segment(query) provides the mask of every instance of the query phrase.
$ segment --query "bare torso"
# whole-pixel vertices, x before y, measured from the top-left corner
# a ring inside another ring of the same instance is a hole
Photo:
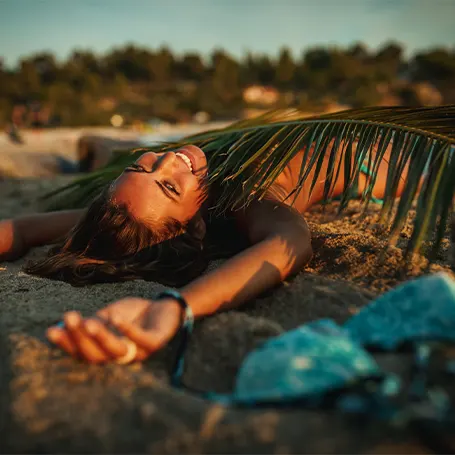
[[[309,174],[301,191],[296,196],[287,197],[298,185],[299,176],[304,155],[303,148],[288,164],[284,171],[278,176],[271,190],[273,196],[288,205],[292,205],[296,210],[303,214],[307,210],[313,205],[322,201],[323,197],[328,165],[328,159],[325,159],[321,168],[318,179],[310,195],[310,189],[314,175],[314,168]],[[377,198],[382,198],[384,194],[386,182],[388,164],[390,155],[390,147],[388,148],[379,167],[378,174],[373,191],[373,196]],[[344,189],[344,160],[340,152],[340,156],[335,165],[336,170],[342,159],[339,175],[335,182],[332,182],[332,190],[329,195],[329,199],[341,195]],[[359,195],[363,192],[368,183],[366,174],[360,173],[359,178],[358,187]],[[402,191],[407,171],[406,165],[398,190],[398,195]]]

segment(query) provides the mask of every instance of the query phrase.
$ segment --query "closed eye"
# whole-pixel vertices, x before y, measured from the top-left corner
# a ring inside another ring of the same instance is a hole
[[[164,186],[175,194],[179,196],[180,194],[177,189],[176,189],[174,185],[167,181],[163,181],[162,184]]]
[[[174,200],[173,195],[180,196],[180,193],[173,184],[166,180],[160,181],[156,180],[156,183],[160,188],[166,196]],[[152,173],[154,171],[149,171],[139,164],[133,163],[125,168],[125,172]]]
[[[157,180],[155,180],[155,182],[163,193],[164,193],[165,196],[174,202],[178,202],[176,195],[177,197],[179,193],[175,193],[166,186],[161,182]]]

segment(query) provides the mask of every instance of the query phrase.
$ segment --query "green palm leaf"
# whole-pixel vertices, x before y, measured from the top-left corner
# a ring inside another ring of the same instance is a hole
[[[408,246],[408,254],[418,251],[422,243],[433,235],[437,249],[444,235],[455,191],[455,105],[425,108],[387,107],[358,109],[310,117],[296,110],[283,110],[273,111],[255,119],[241,121],[222,129],[209,131],[187,137],[178,142],[162,144],[117,155],[109,165],[47,195],[51,200],[50,209],[80,207],[85,205],[108,183],[120,175],[124,167],[134,161],[145,151],[168,150],[190,143],[201,147],[208,157],[210,184],[218,184],[222,190],[214,211],[218,213],[241,207],[264,196],[275,179],[302,148],[306,148],[302,164],[298,186],[290,197],[296,197],[311,172],[315,172],[309,188],[313,189],[326,159],[328,164],[324,193],[325,199],[329,195],[339,175],[343,171],[345,184],[339,211],[344,209],[350,198],[350,191],[359,176],[361,164],[365,161],[375,180],[376,172],[389,145],[392,144],[385,196],[380,220],[391,224],[391,240],[395,239],[403,227],[422,178],[424,182],[417,203],[415,227]],[[399,180],[406,164],[409,168],[404,191],[398,201],[395,197]],[[366,207],[372,198],[371,185],[365,196]],[[343,169],[339,159],[340,153],[345,156]],[[374,147],[378,148],[376,154],[369,153]],[[313,153],[308,152],[313,145]]]

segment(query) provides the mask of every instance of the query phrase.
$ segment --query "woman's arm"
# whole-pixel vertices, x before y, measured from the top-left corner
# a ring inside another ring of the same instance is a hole
[[[271,201],[261,201],[251,205],[242,217],[240,221],[253,245],[241,253],[230,259],[212,272],[202,276],[183,288],[181,292],[191,307],[196,317],[211,314],[223,309],[228,309],[238,306],[277,284],[283,281],[289,274],[297,271],[308,262],[312,254],[310,231],[302,215],[288,206]]]
[[[254,204],[247,209],[241,221],[252,243],[251,247],[227,261],[217,269],[202,276],[180,290],[196,317],[200,317],[212,314],[218,311],[239,306],[282,281],[291,273],[301,268],[311,257],[312,251],[308,226],[302,216],[294,210],[284,205],[267,201]],[[144,359],[167,344],[180,328],[182,311],[177,301],[170,299],[157,301],[135,298],[126,298],[109,305],[97,313],[99,317],[109,322],[137,346],[137,350],[130,359],[126,343],[100,321],[92,318],[84,320],[78,312],[68,312],[63,316],[65,327],[50,327],[47,333],[49,339],[70,354],[94,363],[102,363],[120,358],[126,354],[128,361]]]
[[[26,253],[29,249],[34,247],[53,243],[66,234],[73,228],[82,217],[86,209],[73,210],[26,215],[21,217],[0,221],[0,260],[14,260]]]

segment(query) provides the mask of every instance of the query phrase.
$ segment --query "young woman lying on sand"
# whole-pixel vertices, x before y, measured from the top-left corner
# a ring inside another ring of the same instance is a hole
[[[285,197],[295,189],[304,153],[299,152],[276,178],[262,200],[256,200],[226,216],[209,216],[219,194],[216,187],[207,187],[208,168],[206,156],[199,147],[188,145],[177,150],[160,153],[145,153],[95,199],[88,209],[56,212],[26,216],[0,222],[0,260],[14,260],[33,247],[53,243],[64,237],[63,243],[52,249],[48,258],[26,268],[28,272],[39,276],[64,280],[76,285],[142,278],[176,286],[186,283],[177,294],[168,293],[152,300],[129,297],[110,304],[98,312],[95,317],[84,318],[76,311],[67,312],[63,317],[64,325],[50,327],[47,332],[48,339],[71,355],[93,363],[113,362],[124,363],[143,360],[166,345],[177,333],[183,322],[240,306],[302,268],[312,257],[310,232],[304,217],[305,210],[323,199],[325,179],[319,180],[310,195],[311,174],[295,199]],[[389,150],[380,165],[372,193],[376,199],[384,196]],[[201,276],[214,252],[233,256],[216,269]],[[369,184],[370,177],[361,171],[355,195],[360,197]],[[341,171],[329,196],[334,199],[343,192],[344,177]],[[396,195],[403,191],[406,169]],[[327,164],[325,160],[321,174],[326,176]]]

